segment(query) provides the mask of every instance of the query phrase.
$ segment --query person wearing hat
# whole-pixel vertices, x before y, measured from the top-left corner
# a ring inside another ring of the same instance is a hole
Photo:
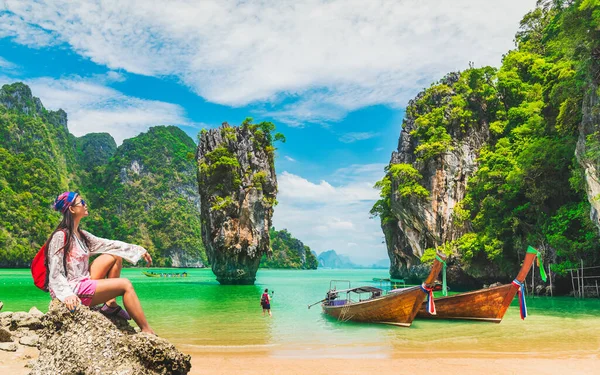
[[[47,248],[46,264],[47,278],[47,287],[52,297],[60,299],[73,313],[80,304],[88,306],[103,304],[99,311],[106,315],[117,315],[127,319],[133,318],[142,331],[154,334],[146,319],[138,297],[130,281],[120,277],[123,258],[135,265],[142,257],[149,265],[153,262],[150,254],[143,247],[118,241],[99,238],[80,228],[80,220],[89,215],[87,204],[77,192],[64,192],[56,198],[53,208],[62,214],[62,220],[46,242]],[[122,295],[125,310],[118,306],[115,298]],[[101,254],[89,265],[89,256]]]

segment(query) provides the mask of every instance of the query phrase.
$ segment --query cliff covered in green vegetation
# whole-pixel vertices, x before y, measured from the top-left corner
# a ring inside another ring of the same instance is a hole
[[[318,261],[308,246],[304,245],[301,241],[295,238],[285,229],[278,231],[273,226],[269,231],[271,246],[271,256],[263,256],[260,263],[261,268],[299,269],[317,269],[318,265]]]
[[[559,274],[583,260],[588,266],[600,264],[600,246],[597,223],[598,189],[598,149],[600,129],[598,119],[598,82],[600,75],[600,7],[597,1],[579,0],[575,1],[540,1],[537,8],[524,17],[516,37],[517,48],[505,54],[500,68],[472,67],[463,72],[450,74],[421,93],[409,103],[397,151],[393,153],[386,175],[377,185],[381,190],[381,199],[373,206],[372,214],[380,217],[392,265],[390,271],[393,277],[401,277],[422,260],[430,260],[435,246],[454,256],[451,261],[457,270],[452,276],[459,280],[475,277],[481,280],[509,280],[514,277],[528,244],[540,249],[554,272]]]
[[[196,186],[195,144],[192,139],[177,127],[154,127],[144,134],[127,140],[118,149],[113,138],[106,133],[92,134],[77,138],[70,134],[67,127],[67,114],[63,111],[47,111],[38,98],[33,97],[29,87],[21,83],[3,86],[0,95],[0,267],[26,267],[37,251],[60,220],[60,215],[51,210],[51,204],[58,193],[67,190],[79,191],[89,202],[91,216],[82,225],[97,235],[141,244],[151,252],[157,264],[165,266],[201,266],[207,262],[200,236],[199,198]]]
[[[87,227],[97,235],[112,238],[117,238],[144,246],[153,256],[156,265],[181,267],[194,266],[202,267],[207,261],[201,238],[199,197],[196,185],[196,164],[194,158],[195,145],[192,139],[176,126],[156,126],[132,139],[126,139],[111,158],[100,175],[101,181],[96,185],[87,187],[90,197],[92,215],[86,221]]]
[[[68,131],[66,125],[66,113],[61,110],[55,112],[46,110],[39,99],[32,96],[30,88],[20,82],[12,85],[4,85],[0,92],[0,266],[26,266],[58,222],[59,216],[49,209],[58,191],[65,190],[71,186],[77,187],[79,183],[76,173],[75,158],[75,138]]]

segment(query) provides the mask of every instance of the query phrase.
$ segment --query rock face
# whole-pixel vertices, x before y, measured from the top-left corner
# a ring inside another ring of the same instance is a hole
[[[600,130],[600,115],[598,109],[600,109],[600,101],[597,92],[598,88],[598,84],[592,84],[588,94],[584,100],[582,111],[583,116],[582,121],[579,127],[579,136],[575,153],[578,161],[585,173],[586,189],[586,194],[591,205],[590,218],[600,230],[600,166],[597,159],[595,160],[590,154],[590,148],[597,148],[600,143],[600,134],[596,133]]]
[[[467,180],[477,169],[476,159],[479,151],[489,137],[489,123],[480,123],[463,131],[459,125],[450,123],[447,130],[452,139],[452,149],[436,157],[424,161],[418,160],[416,149],[419,143],[411,133],[416,129],[415,114],[421,114],[415,104],[426,93],[422,92],[410,101],[407,110],[407,116],[403,123],[397,151],[392,153],[390,164],[410,164],[423,176],[420,183],[430,194],[428,199],[420,199],[392,194],[390,201],[391,210],[396,219],[382,224],[391,263],[390,270],[391,276],[397,278],[407,277],[409,268],[420,263],[420,258],[425,250],[455,239],[465,233],[465,229],[454,224],[451,216],[456,204],[465,197]],[[451,89],[433,98],[435,105],[442,105],[449,102],[454,94],[453,86],[461,76],[457,73],[451,73],[438,83],[446,85]],[[397,191],[399,183],[397,179],[391,178],[391,191]],[[444,117],[450,117],[447,112]]]
[[[262,255],[269,252],[270,246],[269,231],[272,221],[273,207],[276,203],[277,184],[274,166],[274,151],[270,132],[258,125],[246,121],[239,127],[232,127],[225,122],[220,128],[201,132],[196,156],[198,163],[198,179],[201,202],[202,237],[206,251],[214,273],[221,284],[253,284]]]
[[[191,368],[190,357],[180,352],[168,341],[146,333],[137,333],[123,320],[116,320],[121,329],[112,322],[99,313],[82,306],[74,313],[69,312],[61,302],[53,301],[50,306],[49,312],[42,317],[43,329],[37,332],[40,336],[40,354],[31,371],[30,375],[73,374],[117,374],[121,375],[148,374],[187,374]]]

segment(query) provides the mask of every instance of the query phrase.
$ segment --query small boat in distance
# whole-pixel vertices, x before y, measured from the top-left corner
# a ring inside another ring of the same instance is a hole
[[[406,327],[411,325],[422,303],[426,297],[432,298],[433,285],[442,267],[442,263],[436,257],[428,277],[421,286],[417,286],[390,290],[387,294],[383,289],[370,286],[350,287],[350,281],[334,280],[330,282],[330,288],[325,298],[320,302],[324,313],[342,321],[367,322],[389,324]],[[342,282],[347,283],[349,288],[338,290],[335,284]],[[445,255],[439,254],[440,259],[445,259]]]
[[[187,272],[179,273],[163,273],[165,272],[159,273],[143,271],[142,272],[143,274],[148,277],[172,277],[177,278],[188,277],[188,276]]]
[[[422,305],[417,315],[417,319],[448,319],[475,320],[500,323],[515,295],[518,291],[521,297],[520,301],[521,315],[522,319],[527,316],[523,290],[524,288],[523,283],[535,259],[537,256],[543,281],[545,281],[545,275],[540,253],[532,247],[529,247],[519,273],[516,278],[512,283],[475,291],[457,294],[450,296],[436,298],[435,302],[436,310],[436,315],[431,315],[427,313],[425,304]]]

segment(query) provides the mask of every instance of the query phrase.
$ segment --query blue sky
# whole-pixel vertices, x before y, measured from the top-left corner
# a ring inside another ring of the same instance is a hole
[[[359,263],[368,264],[387,257],[378,220],[369,219],[368,211],[379,194],[371,187],[383,174],[383,169],[396,147],[407,101],[447,72],[465,69],[470,64],[499,66],[502,54],[513,47],[513,38],[522,16],[535,5],[535,0],[479,1],[472,0],[400,1],[316,0],[294,1],[189,1],[151,2],[7,0],[0,4],[0,84],[24,80],[49,109],[65,108],[69,117],[69,130],[76,135],[103,131],[111,133],[118,143],[155,125],[171,124],[179,126],[195,139],[199,129],[216,127],[225,121],[237,125],[246,117],[273,121],[288,140],[278,146],[276,166],[280,192],[274,218],[275,228],[286,228],[318,253],[331,248]]]

